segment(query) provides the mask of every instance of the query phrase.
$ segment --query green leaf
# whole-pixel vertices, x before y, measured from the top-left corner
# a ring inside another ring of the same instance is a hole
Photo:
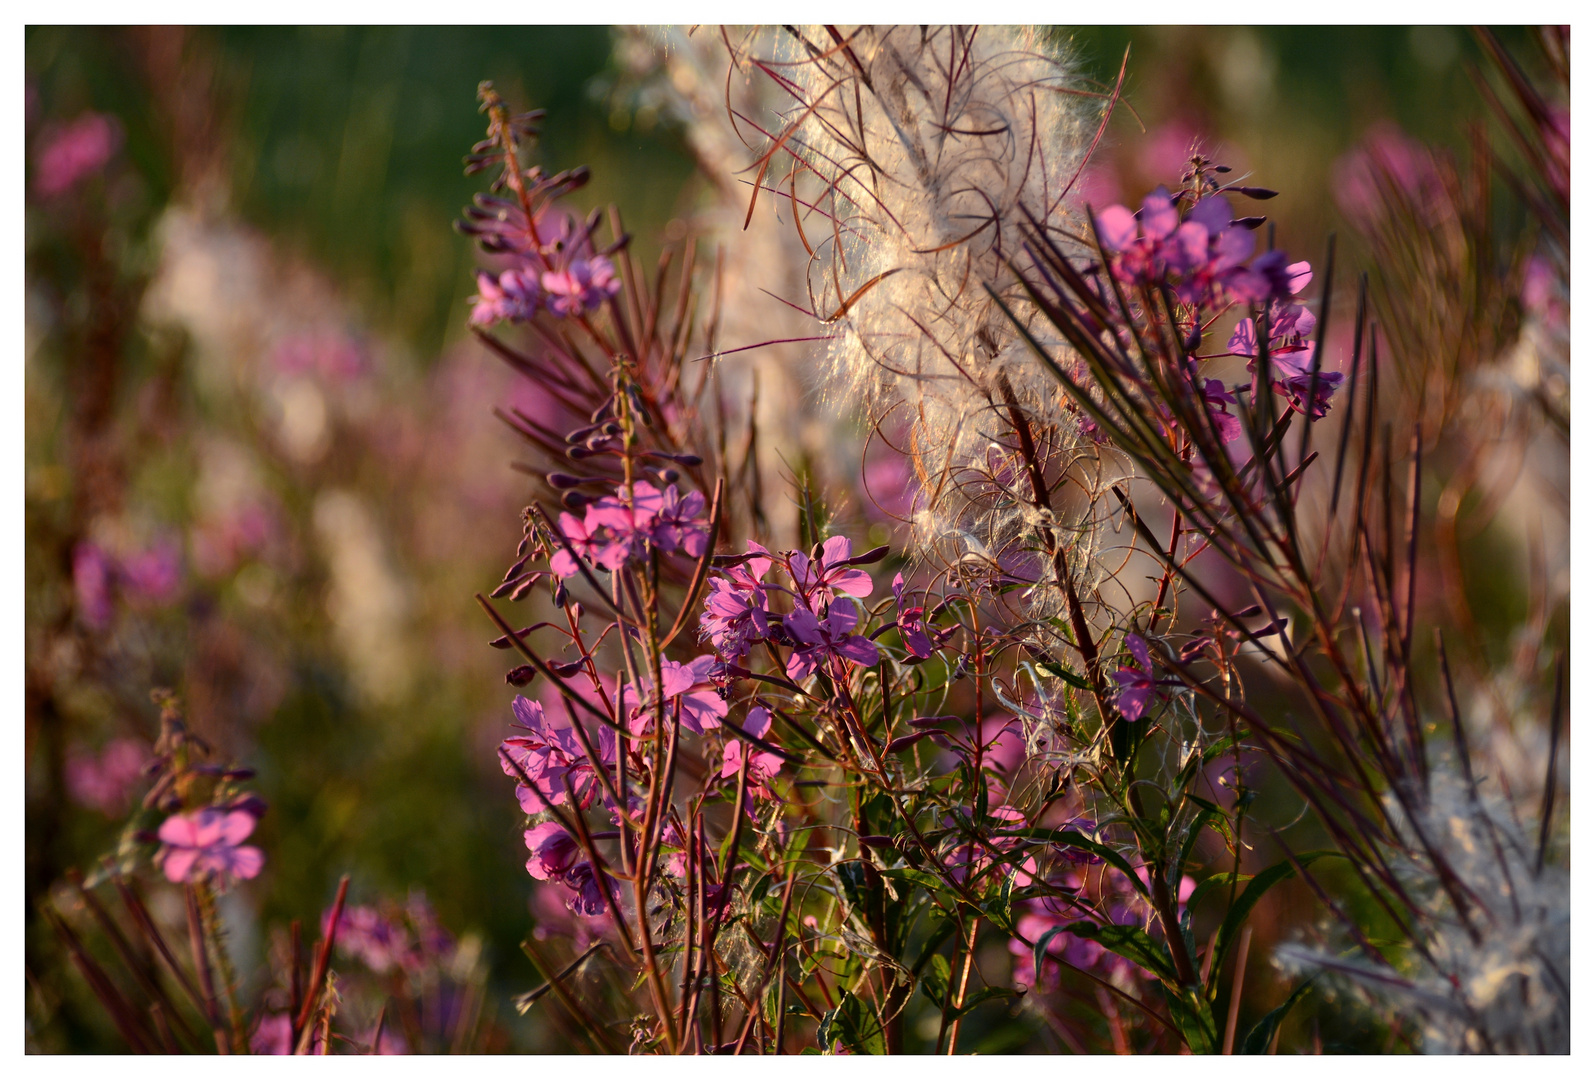
[[[960,1007],[949,1012],[949,1021],[966,1015],[985,1002],[998,998],[1017,996],[1013,989],[987,986],[967,995],[964,1004]]]
[[[1209,994],[1215,988],[1228,951],[1252,909],[1273,886],[1295,875],[1295,867],[1290,861],[1283,861],[1255,875],[1227,913],[1219,929],[1214,948],[1215,952],[1209,975]],[[1339,854],[1331,851],[1319,851],[1302,854],[1297,861],[1304,867],[1319,858]]]
[[[1266,1014],[1251,1030],[1246,1036],[1242,1044],[1240,1053],[1250,1055],[1265,1054],[1279,1026],[1294,1005],[1308,990],[1314,979],[1310,978],[1305,981],[1278,1007]]]
[[[840,1041],[856,1054],[883,1055],[886,1051],[886,1042],[884,1029],[871,1006],[851,992],[843,991],[837,1007],[824,1015],[821,1020],[819,1035],[821,1046],[829,1046],[836,1041]]]
[[[1114,924],[1104,925],[1082,920],[1065,925],[1064,929],[1076,936],[1092,940],[1113,952],[1128,959],[1162,979],[1171,982],[1176,979],[1173,963],[1166,949],[1138,927]]]
[[[1092,690],[1090,683],[1084,679],[1071,673],[1060,664],[1053,661],[1037,660],[1038,666],[1049,673],[1063,680],[1067,683],[1077,688],[1088,692]]]
[[[939,954],[932,954],[921,976],[921,985],[929,999],[940,1008],[945,1000],[951,977],[949,963],[945,957]]]
[[[1041,936],[1035,943],[1033,951],[1033,968],[1035,980],[1039,986],[1047,948],[1051,940],[1059,934],[1065,932],[1065,927],[1054,927]]]
[[[1170,1016],[1184,1038],[1189,1049],[1195,1054],[1212,1054],[1218,1050],[1218,1033],[1209,1002],[1204,994],[1197,988],[1187,987],[1175,990],[1165,986],[1165,997],[1168,1003]]]

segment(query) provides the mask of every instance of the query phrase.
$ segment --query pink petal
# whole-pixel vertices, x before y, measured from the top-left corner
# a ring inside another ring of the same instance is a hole
[[[1179,218],[1166,187],[1161,186],[1144,198],[1141,216],[1141,223],[1144,234],[1150,238],[1160,240],[1172,235],[1179,224]]]
[[[253,831],[257,822],[253,815],[240,810],[227,813],[222,820],[219,842],[231,846],[239,846]]]
[[[869,596],[873,590],[874,582],[868,573],[859,569],[849,569],[832,573],[830,583],[837,591],[861,598]]]
[[[178,814],[170,817],[163,822],[158,831],[158,837],[162,842],[175,847],[196,847],[196,826],[188,815]]]
[[[1137,231],[1137,224],[1133,213],[1127,208],[1121,205],[1113,205],[1099,212],[1096,216],[1096,220],[1103,247],[1110,253],[1118,253],[1134,241]]]
[[[231,852],[229,870],[239,879],[253,879],[261,872],[264,862],[264,854],[255,846],[241,846]]]
[[[186,847],[184,848],[169,848],[163,858],[162,868],[167,880],[175,883],[187,880],[194,863],[200,854],[196,848]]]

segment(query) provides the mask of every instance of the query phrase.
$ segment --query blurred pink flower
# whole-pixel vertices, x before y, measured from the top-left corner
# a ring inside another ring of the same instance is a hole
[[[105,550],[91,542],[81,542],[73,551],[73,582],[79,614],[91,628],[102,629],[109,625],[114,611],[112,591],[114,567]]]
[[[174,815],[162,823],[158,834],[163,846],[157,856],[166,878],[171,882],[197,881],[212,873],[217,874],[225,884],[231,879],[249,879],[258,875],[264,863],[263,853],[254,846],[242,846],[242,842],[252,833],[257,823],[254,815],[244,810],[230,811],[208,807],[190,813]]]
[[[113,817],[125,809],[131,789],[140,778],[149,759],[148,748],[139,740],[128,738],[117,738],[108,743],[98,756],[81,750],[70,754],[65,764],[65,777],[68,793],[74,801]]]
[[[51,132],[44,147],[37,156],[34,180],[34,191],[42,197],[50,198],[68,191],[86,177],[102,169],[121,145],[122,131],[115,119],[103,114],[88,112],[64,127]]]

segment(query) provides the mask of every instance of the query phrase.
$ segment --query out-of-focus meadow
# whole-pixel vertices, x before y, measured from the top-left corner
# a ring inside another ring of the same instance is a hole
[[[313,924],[346,873],[354,903],[424,894],[457,941],[450,964],[492,1022],[488,1049],[547,1050],[563,1044],[535,1013],[519,1018],[507,1001],[537,980],[517,946],[535,920],[521,834],[495,754],[513,691],[472,593],[495,585],[519,538],[527,480],[512,469],[517,439],[492,413],[537,397],[467,331],[475,250],[449,226],[480,185],[460,160],[483,132],[474,89],[488,78],[518,107],[547,109],[538,155],[548,171],[589,164],[594,180],[571,200],[581,209],[617,204],[646,266],[664,236],[680,237],[710,196],[638,48],[606,28],[32,29],[26,39],[27,1046],[41,1052],[106,1050],[121,1045],[37,910],[73,867],[88,873],[115,852],[158,727],[152,688],[175,690],[191,728],[228,760],[258,770],[254,785],[270,807],[255,833],[267,870],[225,897],[222,915],[246,986],[296,918]],[[1463,155],[1486,107],[1467,74],[1479,47],[1456,28],[1095,28],[1069,35],[1084,67],[1110,87],[1130,46],[1123,98],[1085,180],[1093,204],[1133,200],[1177,176],[1198,136],[1214,158],[1282,194],[1266,205],[1281,246],[1315,260],[1337,229],[1339,278],[1350,283],[1371,257],[1343,215],[1344,155],[1382,125]],[[1512,486],[1462,550],[1475,567],[1511,566],[1511,573],[1471,573],[1471,611],[1495,660],[1508,663],[1530,611],[1530,564],[1566,567],[1565,480],[1542,518],[1525,511],[1543,493]],[[150,890],[157,917],[177,901]]]

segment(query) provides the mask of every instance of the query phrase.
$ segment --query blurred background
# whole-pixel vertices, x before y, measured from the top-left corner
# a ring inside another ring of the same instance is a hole
[[[288,918],[317,919],[341,874],[353,875],[352,902],[424,893],[481,972],[500,1050],[550,1049],[552,1035],[505,1003],[536,978],[517,946],[535,920],[519,824],[494,755],[513,692],[471,593],[495,586],[517,543],[527,486],[510,467],[517,445],[492,410],[531,396],[466,328],[475,252],[449,225],[481,184],[461,174],[461,157],[483,133],[474,88],[489,77],[515,106],[547,108],[540,158],[549,171],[586,163],[595,179],[572,199],[581,210],[616,203],[648,266],[661,238],[681,236],[711,197],[640,42],[605,28],[34,29],[26,37],[26,426],[28,1047],[47,1052],[115,1049],[115,1036],[35,912],[70,867],[90,868],[115,847],[158,726],[150,688],[175,689],[194,729],[228,759],[253,767],[269,809],[257,833],[267,872],[229,895],[223,910],[246,986]],[[1344,155],[1369,134],[1401,132],[1462,156],[1485,107],[1467,72],[1479,49],[1460,28],[1102,28],[1060,33],[1091,77],[1110,87],[1129,48],[1123,98],[1084,183],[1089,202],[1135,201],[1156,184],[1176,182],[1194,137],[1252,182],[1282,192],[1267,207],[1282,246],[1318,265],[1328,233],[1340,231],[1339,277],[1350,282],[1366,254],[1344,216]],[[1474,598],[1486,649],[1508,657],[1531,598],[1505,585]],[[1497,510],[1469,557],[1527,565],[1529,549],[1509,507]],[[1551,538],[1565,567],[1566,518]],[[1506,30],[1502,40],[1522,52],[1525,32]]]

